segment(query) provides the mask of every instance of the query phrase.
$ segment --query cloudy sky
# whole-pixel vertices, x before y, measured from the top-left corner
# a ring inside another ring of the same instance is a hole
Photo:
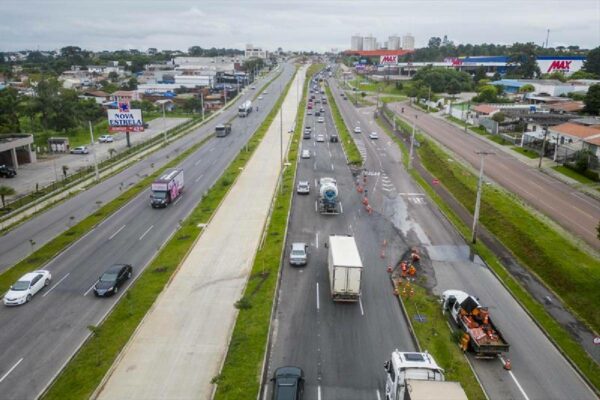
[[[0,0],[0,51],[31,49],[49,50],[74,45],[91,50],[135,48],[144,50],[150,47],[185,50],[191,46],[243,48],[247,42],[271,50],[281,47],[285,49],[326,51],[335,48],[342,50],[349,48],[351,34],[373,34],[382,43],[390,35],[412,33],[418,47],[426,45],[429,37],[446,35],[456,43],[508,43],[533,41],[540,44],[546,39],[546,30],[550,29],[549,46],[570,45],[592,48],[600,45],[600,0],[507,0],[420,0],[416,1],[402,0],[374,1],[364,0],[287,0],[212,0],[192,1],[154,0]]]

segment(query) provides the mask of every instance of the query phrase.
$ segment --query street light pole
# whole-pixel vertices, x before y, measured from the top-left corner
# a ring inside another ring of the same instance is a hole
[[[283,181],[282,183],[283,175],[283,120],[282,116],[283,100],[280,106],[280,193],[283,189]],[[279,96],[281,99],[282,91],[282,84],[280,80],[279,84],[280,90],[280,96]]]
[[[96,151],[96,147],[94,142],[93,131],[91,121],[88,121],[89,125],[91,141],[91,144],[93,148],[93,156],[95,172],[95,180],[98,181],[99,179],[99,173],[97,160]]]
[[[430,105],[429,105],[431,97],[431,87],[429,86],[428,98],[427,107],[427,111],[429,114],[429,109]]]
[[[204,121],[205,117],[205,113],[203,97],[203,92],[201,92],[200,95],[201,102],[202,116],[202,121]]]
[[[493,152],[477,151],[479,152],[475,152],[480,155],[480,169],[477,190],[476,202],[474,214],[473,218],[472,233],[472,243],[475,244],[476,242],[476,238],[477,226],[479,217],[480,209],[480,205],[482,189],[483,180],[484,162],[484,156],[494,154]]]
[[[164,101],[162,105],[163,117],[163,132],[164,142],[167,143],[167,131],[166,126],[165,107],[165,103]]]
[[[415,136],[416,124],[416,120],[418,117],[418,115],[415,115],[415,119],[413,122],[413,129],[412,131],[410,145],[409,152],[408,169],[412,168],[413,151]]]
[[[544,129],[544,134],[541,151],[540,153],[540,157],[539,161],[538,168],[541,169],[543,156],[544,156],[545,149],[546,137],[548,133],[548,129],[546,125],[542,128]]]

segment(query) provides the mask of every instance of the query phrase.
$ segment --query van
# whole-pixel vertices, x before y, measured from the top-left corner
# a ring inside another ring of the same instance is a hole
[[[291,244],[290,259],[290,264],[294,266],[299,265],[297,266],[302,266],[307,264],[308,254],[308,245],[303,242],[296,242]]]

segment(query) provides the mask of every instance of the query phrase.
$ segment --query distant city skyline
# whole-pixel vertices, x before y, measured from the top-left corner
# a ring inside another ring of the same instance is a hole
[[[371,34],[383,41],[395,34],[402,36],[409,31],[415,38],[415,47],[425,47],[430,37],[447,37],[455,43],[482,43],[511,44],[515,42],[533,42],[540,45],[545,42],[547,29],[550,29],[549,47],[576,45],[585,48],[595,48],[600,42],[600,0],[553,1],[531,0],[497,2],[493,1],[398,0],[361,2],[336,0],[272,1],[263,0],[177,1],[108,0],[101,2],[89,0],[3,0],[0,16],[0,51],[33,50],[53,50],[72,45],[95,51],[133,48],[143,50],[153,48],[185,51],[192,46],[244,49],[247,43],[272,51],[280,47],[286,50],[328,51],[332,48],[343,50],[350,48],[350,37],[356,33]]]

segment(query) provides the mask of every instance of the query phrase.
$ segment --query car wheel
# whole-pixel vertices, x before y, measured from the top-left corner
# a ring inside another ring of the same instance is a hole
[[[46,279],[44,283],[44,286],[48,286],[50,283],[50,279]]]
[[[32,297],[31,294],[28,294],[26,298],[26,301],[27,303],[30,302]]]

